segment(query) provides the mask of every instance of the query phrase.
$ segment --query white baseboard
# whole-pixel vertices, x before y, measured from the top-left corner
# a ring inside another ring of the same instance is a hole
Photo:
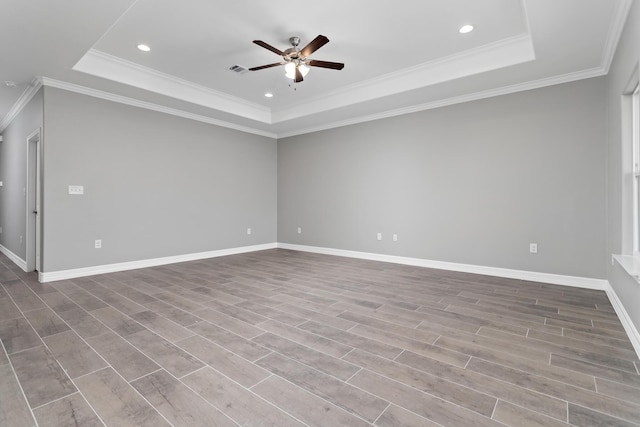
[[[1,252],[5,255],[13,262],[20,267],[23,271],[27,272],[27,264],[25,260],[23,260],[18,256],[5,247],[1,245],[0,246],[0,252]]]
[[[607,280],[527,271],[448,262],[371,253],[328,248],[282,243],[278,243],[278,248],[323,254],[363,259],[430,268],[453,271],[486,275],[530,281],[605,291],[608,285]]]
[[[47,282],[108,273],[203,259],[270,249],[279,248],[330,255],[370,260],[446,270],[494,276],[598,290],[606,291],[609,287],[607,280],[509,269],[422,259],[337,249],[284,243],[271,243],[265,244],[166,257],[72,269],[39,273],[39,281]],[[0,245],[0,250],[24,270],[26,270],[26,262]]]
[[[49,272],[39,272],[39,282],[48,282],[102,274],[170,264],[224,256],[258,251],[277,248],[277,243],[270,243],[268,244],[256,245],[203,252],[181,255],[135,261],[81,268]]]
[[[636,352],[640,357],[640,333],[631,320],[624,306],[607,280],[553,274],[447,262],[345,250],[284,243],[270,243],[265,244],[166,257],[98,266],[43,273],[39,272],[39,281],[46,282],[116,272],[176,263],[278,248],[329,255],[362,259],[453,271],[486,275],[560,285],[605,291],[629,338]],[[26,271],[26,262],[1,245],[0,250],[16,264]]]
[[[478,274],[560,285],[605,291],[629,338],[636,352],[640,357],[640,333],[631,320],[624,306],[607,280],[500,268],[404,257],[320,247],[282,243],[270,243],[259,245],[241,247],[159,258],[90,267],[42,273],[39,273],[39,282],[47,282],[156,266],[203,259],[258,251],[278,248],[329,255],[378,261],[399,264]],[[0,244],[0,251],[26,272],[26,262]]]
[[[606,292],[609,299],[629,338],[639,358],[640,358],[640,333],[632,321],[628,313],[611,285],[607,282]]]
[[[477,274],[516,279],[582,288],[605,291],[631,342],[636,352],[640,358],[640,333],[632,321],[624,306],[611,286],[608,280],[579,277],[508,269],[446,262],[386,255],[327,248],[282,243],[278,243],[278,248],[329,255],[339,256],[408,265]]]

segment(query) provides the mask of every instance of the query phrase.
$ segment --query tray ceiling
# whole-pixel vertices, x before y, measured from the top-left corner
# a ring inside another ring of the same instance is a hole
[[[402,0],[397,2],[345,1],[328,0],[299,8],[281,0],[228,2],[157,0],[113,0],[99,4],[84,1],[8,0],[0,33],[3,62],[0,79],[15,82],[17,87],[0,86],[0,131],[6,126],[34,85],[45,84],[274,137],[281,137],[470,100],[606,74],[630,5],[630,0],[446,0]],[[279,56],[252,43],[255,38],[285,50],[290,36],[300,36],[302,47],[320,33],[332,40],[313,54],[312,58],[346,63],[343,71],[313,68],[303,82],[296,84],[285,77],[283,66],[254,72],[236,73],[229,70],[232,65],[251,67],[280,61]],[[462,35],[458,30],[463,24],[473,24],[474,31]],[[151,52],[142,52],[135,47],[141,43],[151,46]]]

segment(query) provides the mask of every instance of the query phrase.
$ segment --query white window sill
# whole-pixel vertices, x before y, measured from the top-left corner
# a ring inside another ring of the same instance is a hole
[[[622,267],[636,282],[640,283],[640,258],[634,256],[628,255],[617,255],[613,254],[612,258],[619,263]]]

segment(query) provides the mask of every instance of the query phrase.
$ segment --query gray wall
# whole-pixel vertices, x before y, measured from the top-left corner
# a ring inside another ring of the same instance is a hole
[[[20,113],[3,132],[4,142],[0,143],[0,181],[3,181],[3,187],[0,187],[0,225],[3,231],[0,235],[0,244],[26,262],[26,201],[24,190],[27,184],[27,139],[37,128],[42,128],[43,120],[43,92],[41,88]],[[19,240],[22,235],[22,242]]]
[[[622,126],[621,97],[628,82],[640,59],[640,2],[633,3],[607,79],[608,89],[608,108],[609,115],[608,138],[608,181],[607,222],[608,228],[607,255],[627,253],[633,248],[629,243],[631,235],[631,220],[630,213],[631,205],[623,206],[623,192],[629,192],[631,187],[623,185],[623,179],[629,177],[623,177],[623,149],[629,151],[631,146],[623,147],[621,132]],[[640,330],[640,285],[633,279],[616,263],[615,265],[608,264],[608,280],[621,301],[634,324],[636,329]],[[631,197],[627,193],[627,200]]]
[[[52,88],[45,86],[44,101],[45,122],[44,167],[44,272],[48,272],[275,242],[277,222],[277,144],[275,140]],[[85,194],[81,196],[68,195],[68,185],[83,185]],[[102,239],[102,249],[94,249],[94,239]],[[252,235],[245,233],[248,227],[252,228]]]
[[[605,278],[605,143],[606,135],[605,78],[598,78],[540,89],[278,140],[278,240],[282,242],[452,262],[594,278]],[[529,253],[529,242],[537,242],[539,249],[537,256]],[[383,241],[376,241],[376,232],[383,232]],[[398,233],[398,243],[391,240],[393,233]],[[303,233],[297,235],[297,227],[302,227]]]

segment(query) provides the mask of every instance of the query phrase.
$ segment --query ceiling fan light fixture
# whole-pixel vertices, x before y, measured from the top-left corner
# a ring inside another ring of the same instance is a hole
[[[285,65],[285,73],[286,77],[290,79],[294,79],[295,77],[295,64],[292,62],[290,62]]]
[[[293,62],[290,62],[285,65],[285,76],[290,79],[295,79],[296,75],[296,66],[299,70],[303,77],[305,77],[308,73],[310,69],[307,65],[303,63],[297,64]]]

